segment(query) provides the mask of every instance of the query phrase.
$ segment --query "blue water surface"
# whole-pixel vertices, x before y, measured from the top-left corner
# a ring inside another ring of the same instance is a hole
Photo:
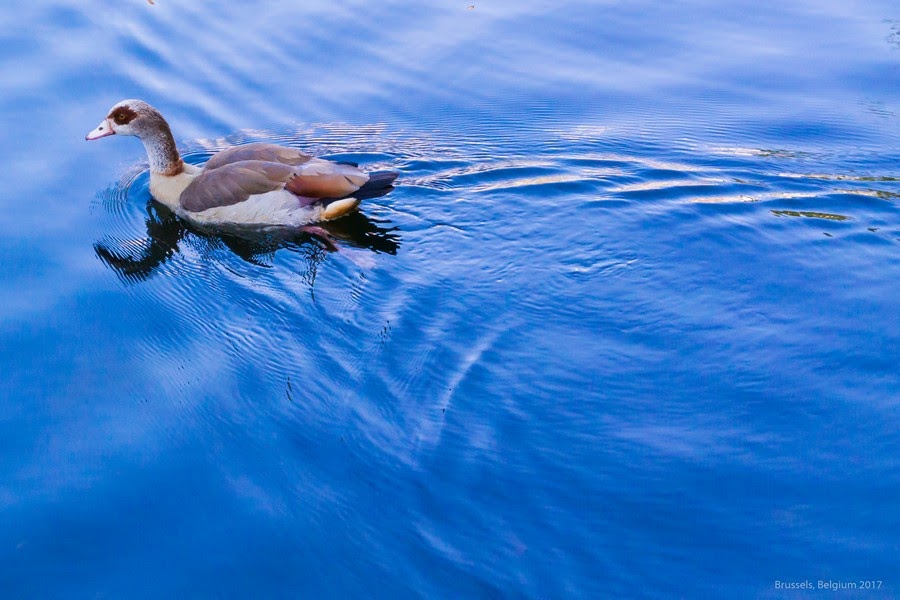
[[[407,597],[664,598],[900,597],[900,10],[895,2],[607,1],[274,2],[9,0],[0,15],[2,207],[0,216],[0,595],[5,598]],[[167,116],[187,161],[201,164],[216,150],[247,141],[271,141],[401,175],[394,191],[328,227],[331,242],[295,231],[252,235],[193,228],[151,201],[144,150],[134,138],[83,139],[121,98],[144,98]],[[880,589],[836,589],[870,580]],[[805,581],[816,591],[783,589]]]

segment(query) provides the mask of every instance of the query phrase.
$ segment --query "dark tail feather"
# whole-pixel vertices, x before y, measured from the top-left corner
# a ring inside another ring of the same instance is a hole
[[[396,172],[391,172],[386,171],[382,172],[369,173],[369,180],[364,185],[360,187],[359,192],[366,192],[391,186],[400,173]]]
[[[399,174],[398,172],[377,172],[369,174],[369,180],[355,192],[350,195],[361,200],[383,196],[392,190],[392,185]]]

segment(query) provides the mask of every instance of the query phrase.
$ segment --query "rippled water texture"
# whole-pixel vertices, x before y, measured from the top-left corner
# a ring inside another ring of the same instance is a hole
[[[13,0],[0,15],[3,200],[0,216],[0,511],[0,588],[4,597],[790,597],[775,582],[881,580],[880,599],[900,595],[898,300],[900,269],[900,14],[895,3],[609,2],[278,2]],[[215,151],[243,141],[271,141],[401,174],[395,191],[364,202],[361,213],[312,232],[201,231],[151,201],[144,152],[136,139],[82,140],[116,100],[144,98],[167,115],[187,161],[201,164]]]

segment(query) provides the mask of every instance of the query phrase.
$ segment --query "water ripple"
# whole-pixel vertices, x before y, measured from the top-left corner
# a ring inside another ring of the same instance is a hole
[[[789,573],[886,573],[896,549],[879,500],[896,481],[897,296],[900,195],[896,90],[897,24],[886,2],[743,3],[556,2],[540,0],[513,3],[291,2],[13,0],[0,14],[6,196],[3,213],[3,365],[9,400],[3,406],[5,584],[8,597],[127,596],[138,573],[147,574],[148,596],[177,597],[189,580],[199,596],[310,595],[597,597],[754,597],[771,593],[771,580]],[[122,97],[141,97],[162,109],[192,164],[233,143],[268,141],[401,174],[396,190],[315,234],[194,228],[150,200],[140,143],[120,138],[86,145],[82,136]],[[45,572],[70,574],[54,586]]]

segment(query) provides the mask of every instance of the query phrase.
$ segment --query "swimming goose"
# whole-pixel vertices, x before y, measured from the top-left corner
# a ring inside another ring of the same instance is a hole
[[[150,192],[153,197],[183,218],[201,224],[242,224],[292,226],[297,227],[316,222],[336,219],[354,210],[362,198],[388,192],[398,173],[386,172],[367,174],[351,164],[338,163],[313,157],[294,149],[267,143],[253,143],[229,148],[214,155],[202,168],[185,162],[181,159],[169,126],[160,113],[146,102],[131,99],[118,102],[96,129],[86,135],[86,140],[94,140],[113,135],[137,136],[144,144],[150,164]]]

